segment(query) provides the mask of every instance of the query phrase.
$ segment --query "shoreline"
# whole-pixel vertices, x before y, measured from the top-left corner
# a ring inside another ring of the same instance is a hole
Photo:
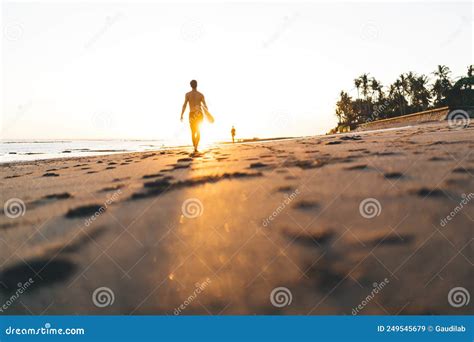
[[[96,151],[83,151],[84,155],[67,156],[68,153],[63,152],[64,156],[57,155],[46,158],[42,158],[26,160],[0,161],[0,167],[5,166],[10,166],[16,164],[24,164],[42,162],[46,162],[50,160],[63,161],[75,159],[115,155],[122,155],[138,153],[158,153],[163,151],[191,149],[193,145],[179,145],[175,146],[163,147],[159,149],[128,151],[119,151],[115,152],[111,151],[102,152]],[[252,143],[267,142],[282,140],[290,140],[304,137],[276,137],[274,138],[262,138],[244,139],[240,139],[234,143],[230,141],[221,141],[210,144],[210,146],[214,146],[232,144]],[[64,140],[61,140],[56,143],[60,143]],[[103,140],[94,140],[98,142]],[[47,141],[46,143],[51,143],[51,141]],[[140,140],[132,140],[136,142]],[[44,155],[48,153],[40,153]],[[87,141],[93,141],[92,139]],[[10,153],[6,153],[7,156]],[[17,156],[17,153],[13,154]]]

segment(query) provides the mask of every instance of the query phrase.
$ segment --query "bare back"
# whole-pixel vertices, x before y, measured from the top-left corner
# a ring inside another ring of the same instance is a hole
[[[201,110],[201,104],[205,104],[204,95],[198,91],[196,90],[192,90],[186,94],[186,99],[189,103],[189,107],[191,112]]]

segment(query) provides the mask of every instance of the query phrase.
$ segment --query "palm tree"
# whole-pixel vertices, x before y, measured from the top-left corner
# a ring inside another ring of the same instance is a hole
[[[356,78],[355,80],[354,78],[354,84],[357,90],[358,98],[359,100],[359,90],[361,85],[361,81],[360,78]]]
[[[362,93],[365,98],[366,102],[368,100],[368,96],[369,84],[368,75],[369,74],[365,73],[361,75],[360,78],[362,85]]]
[[[438,65],[436,71],[432,73],[437,77],[432,87],[431,91],[434,97],[435,97],[435,101],[434,106],[443,106],[445,101],[444,97],[446,93],[452,86],[451,82],[449,78],[450,70],[448,66],[442,65]]]
[[[400,74],[399,78],[401,91],[400,94],[403,98],[403,101],[401,101],[402,104],[400,108],[400,114],[405,116],[406,112],[406,104],[407,106],[408,102],[406,99],[410,92],[409,82],[409,78],[413,75],[410,71],[405,77],[405,74]]]
[[[351,97],[345,92],[341,91],[339,100],[336,104],[336,109],[335,114],[338,119],[338,127],[342,125],[346,125],[351,127],[351,129],[355,127],[358,122],[357,121],[356,114],[353,109],[353,102]]]
[[[378,94],[377,99],[378,100],[380,99],[380,95],[382,87],[381,83],[374,78],[372,78],[370,82],[370,87],[372,91],[372,97],[375,98],[375,96],[373,96],[377,93]]]
[[[428,78],[424,75],[419,76],[412,73],[409,78],[411,102],[411,106],[413,111],[419,111],[427,109],[430,103],[431,94],[427,87],[428,83]]]

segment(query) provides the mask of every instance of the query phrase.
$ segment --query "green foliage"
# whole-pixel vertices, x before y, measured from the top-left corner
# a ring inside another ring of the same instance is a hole
[[[348,128],[352,129],[362,123],[409,114],[433,108],[446,106],[446,95],[452,87],[453,83],[450,77],[451,72],[448,66],[438,65],[436,70],[432,73],[434,77],[432,81],[426,75],[410,72],[402,74],[391,84],[385,88],[375,77],[369,77],[368,73],[363,74],[354,80],[354,85],[357,91],[357,98],[353,99],[347,92],[341,91],[339,99],[336,104],[335,114],[338,120],[338,126],[331,131],[337,132]],[[468,75],[473,75],[473,67],[471,64],[468,68]]]

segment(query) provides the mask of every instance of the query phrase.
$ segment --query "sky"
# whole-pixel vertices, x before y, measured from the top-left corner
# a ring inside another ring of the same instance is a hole
[[[1,139],[162,139],[169,142],[189,140],[189,126],[179,121],[181,107],[191,79],[196,79],[216,122],[202,127],[208,139],[228,139],[233,124],[239,137],[305,136],[325,133],[336,125],[335,104],[341,89],[356,97],[353,79],[365,72],[388,85],[402,72],[432,73],[438,64],[448,65],[455,76],[463,76],[472,60],[473,11],[471,3],[408,3],[318,2],[312,3],[228,2],[223,1],[206,3],[70,2],[65,3],[23,2],[2,2],[2,96]]]

